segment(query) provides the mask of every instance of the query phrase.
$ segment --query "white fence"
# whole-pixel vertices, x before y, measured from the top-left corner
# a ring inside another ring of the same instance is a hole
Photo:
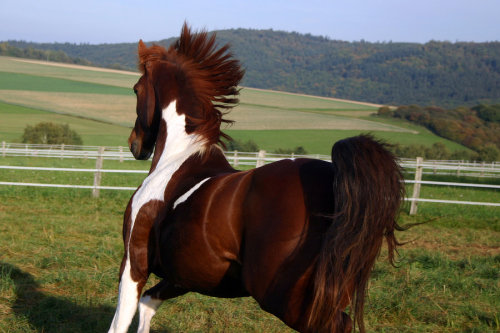
[[[0,166],[0,169],[49,171],[68,172],[94,172],[94,185],[48,184],[0,181],[0,185],[19,186],[51,187],[91,189],[95,197],[99,196],[99,190],[135,190],[136,187],[101,186],[101,173],[139,173],[146,174],[148,170],[141,170],[103,169],[103,160],[118,160],[122,161],[134,159],[130,152],[122,147],[70,146],[25,145],[21,144],[7,144],[3,142],[0,152],[2,157],[11,156],[21,156],[96,159],[96,168],[92,169],[9,166]],[[487,177],[494,178],[500,177],[500,162],[488,163],[466,162],[460,161],[424,161],[420,159],[414,160],[404,159],[400,162],[405,171],[414,172],[416,176],[414,180],[405,180],[405,182],[414,184],[412,197],[405,199],[411,202],[410,214],[416,214],[418,202],[430,202],[452,204],[479,205],[488,206],[500,206],[498,202],[478,202],[419,198],[421,185],[453,186],[500,189],[500,185],[477,184],[450,182],[422,181],[422,174],[451,174],[461,176]],[[236,167],[243,165],[249,165],[258,167],[268,163],[286,158],[309,157],[330,161],[330,157],[326,155],[289,155],[267,154],[263,151],[253,153],[232,151],[225,153],[229,161]]]
[[[469,176],[493,178],[500,177],[500,162],[487,162],[448,160],[425,160],[427,161],[422,161],[420,165],[423,169],[422,174],[446,175]],[[412,170],[416,170],[417,166],[417,162],[416,159],[407,159],[405,158],[400,161],[401,166],[405,169]]]
[[[67,158],[90,159],[117,160],[124,161],[135,160],[128,147],[96,146],[81,146],[59,145],[23,144],[2,142],[0,153],[2,157],[10,156],[15,157],[55,157],[63,159]],[[330,161],[330,156],[317,154],[311,155],[292,155],[266,153],[265,151],[255,152],[249,152],[229,151],[225,153],[228,160],[236,167],[242,165],[257,166],[287,158],[294,158],[305,157],[326,160]]]

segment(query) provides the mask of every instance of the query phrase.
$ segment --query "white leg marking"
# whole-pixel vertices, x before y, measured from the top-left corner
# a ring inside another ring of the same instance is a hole
[[[131,268],[129,259],[127,259],[125,267],[121,277],[119,288],[118,305],[110,328],[108,333],[123,333],[127,332],[137,309],[138,299],[138,292],[137,287],[138,283],[133,281],[131,277],[130,268]]]
[[[175,201],[173,205],[173,209],[175,209],[177,205],[178,205],[185,201],[204,183],[211,178],[205,178],[194,186],[188,191],[181,196]]]
[[[166,122],[168,134],[163,152],[154,171],[143,181],[142,185],[132,198],[131,213],[130,235],[128,241],[130,247],[130,240],[134,231],[134,225],[139,211],[143,205],[152,200],[164,200],[164,196],[165,190],[172,176],[190,156],[203,150],[206,143],[202,138],[195,134],[187,134],[185,131],[185,114],[179,115],[176,108],[176,101],[172,101],[162,112],[162,119]],[[128,259],[122,276],[119,288],[118,306],[109,333],[126,332],[136,312],[138,303],[138,294],[137,287],[138,283],[133,281],[130,274],[131,263]],[[130,258],[130,249],[129,246],[126,250],[128,258]]]
[[[161,304],[163,300],[154,299],[149,296],[143,296],[140,301],[139,306],[139,320],[138,333],[148,333],[150,330],[150,326],[152,318],[155,315],[156,311]]]

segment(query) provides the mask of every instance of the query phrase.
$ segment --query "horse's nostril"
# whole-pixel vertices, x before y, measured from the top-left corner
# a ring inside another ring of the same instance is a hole
[[[134,153],[136,149],[137,144],[134,140],[130,145],[130,149],[132,153]]]

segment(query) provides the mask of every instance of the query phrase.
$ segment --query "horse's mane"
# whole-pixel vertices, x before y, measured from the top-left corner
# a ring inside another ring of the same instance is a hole
[[[224,115],[239,102],[238,98],[239,92],[238,84],[243,77],[244,73],[240,63],[229,51],[231,45],[227,44],[219,48],[216,42],[216,33],[209,34],[205,31],[192,33],[186,22],[183,26],[180,38],[167,49],[158,45],[154,45],[148,48],[139,46],[139,70],[145,74],[147,62],[165,61],[177,64],[181,69],[189,82],[189,86],[199,105],[201,116],[185,115],[194,129],[206,138],[209,144],[221,143],[221,137],[230,138],[219,130],[221,123],[232,123],[232,120],[222,119]]]

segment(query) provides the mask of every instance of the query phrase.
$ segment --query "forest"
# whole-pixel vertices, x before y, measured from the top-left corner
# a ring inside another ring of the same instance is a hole
[[[398,156],[422,156],[434,159],[466,159],[471,160],[494,161],[500,159],[500,104],[492,105],[480,104],[472,107],[461,107],[450,109],[445,109],[437,107],[421,107],[416,105],[400,106],[394,110],[388,107],[380,107],[376,115],[383,117],[392,117],[406,120],[424,126],[437,135],[459,143],[473,150],[473,153],[458,152],[454,155],[443,146],[437,146],[427,152],[424,147],[416,145],[409,147],[396,147],[395,151]],[[414,151],[419,149],[423,151]]]
[[[389,105],[429,105],[449,108],[500,103],[500,42],[473,43],[467,42],[447,42],[431,41],[426,44],[386,42],[371,43],[363,41],[347,42],[312,35],[269,30],[233,29],[217,31],[219,44],[230,43],[235,56],[241,60],[246,70],[246,75],[242,83],[244,86],[295,92]],[[34,53],[40,51],[62,52],[74,61],[85,61],[94,65],[119,69],[136,70],[136,43],[104,44],[94,45],[88,44],[54,43],[39,44],[21,41],[7,41],[1,44],[0,54],[5,54],[5,48],[17,48]],[[170,38],[155,42],[168,47],[176,38]]]

